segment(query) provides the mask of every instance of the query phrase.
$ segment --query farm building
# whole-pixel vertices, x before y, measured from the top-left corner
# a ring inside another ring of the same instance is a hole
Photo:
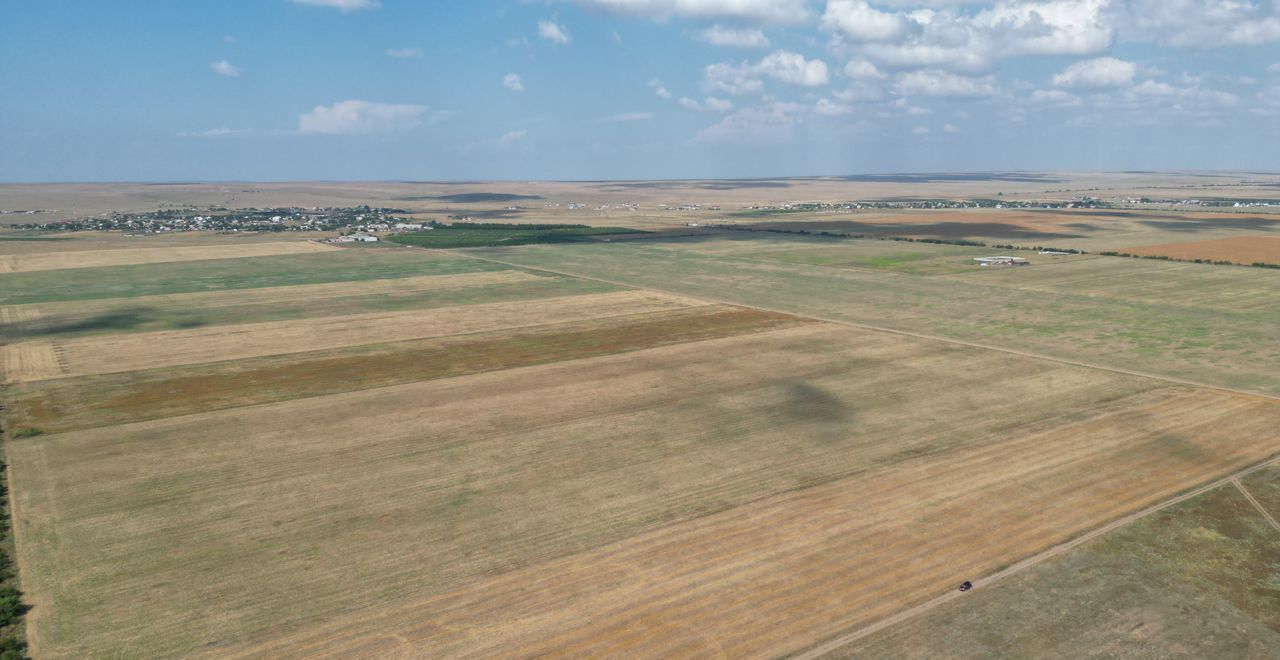
[[[974,258],[975,262],[982,266],[1022,266],[1029,265],[1029,261],[1023,257],[1005,256],[995,256],[991,257],[982,257]]]
[[[359,233],[346,236],[342,236],[337,239],[338,242],[376,242],[380,239],[376,236],[362,233]]]

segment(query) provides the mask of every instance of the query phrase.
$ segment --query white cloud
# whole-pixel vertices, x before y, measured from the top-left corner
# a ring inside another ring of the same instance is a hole
[[[852,107],[846,104],[831,101],[825,98],[820,98],[814,106],[814,110],[817,114],[827,116],[838,116],[848,114],[852,111]]]
[[[912,28],[913,22],[903,13],[878,11],[863,0],[829,0],[821,21],[821,26],[828,31],[838,31],[852,40],[860,42],[883,42],[896,41],[905,36]]]
[[[565,27],[551,20],[543,20],[538,22],[538,32],[541,37],[556,44],[564,45],[569,44],[572,38]]]
[[[882,79],[886,77],[873,63],[864,59],[856,59],[848,62],[844,67],[843,72],[846,77],[857,80],[871,80]]]
[[[918,126],[913,129],[911,133],[918,135],[926,135],[930,133],[930,129],[922,126]]]
[[[237,38],[232,35],[224,35],[221,40],[227,44],[237,44]]]
[[[1053,76],[1052,83],[1055,87],[1068,88],[1093,88],[1126,86],[1132,82],[1137,72],[1136,64],[1110,57],[1102,57],[1094,59],[1077,62],[1069,66],[1063,71]]]
[[[210,68],[219,75],[229,77],[236,77],[240,75],[240,71],[236,67],[226,60],[221,60],[210,63]]]
[[[1238,45],[1260,45],[1280,40],[1280,7],[1272,0],[1269,10],[1267,0],[1256,2],[1252,0],[1130,0],[1127,14],[1128,24],[1127,37],[1145,41],[1155,41],[1166,45],[1206,49],[1216,47]]]
[[[996,95],[994,76],[974,77],[962,76],[935,69],[927,69],[900,74],[895,84],[895,88],[900,94],[908,96],[915,95],[935,97],[983,97]]]
[[[617,123],[643,121],[651,120],[654,116],[653,113],[645,112],[625,112],[601,119],[602,122]]]
[[[379,8],[380,4],[378,0],[291,0],[295,4],[333,8],[338,9],[344,13],[358,10]]]
[[[512,91],[517,92],[521,92],[525,91],[521,78],[518,74],[512,73],[504,75],[502,82],[503,86]]]
[[[377,103],[360,100],[347,100],[328,106],[316,106],[312,111],[299,116],[298,130],[302,133],[337,134],[370,134],[411,128],[427,121],[442,119],[446,114],[440,112],[430,113],[430,108],[421,105]]]
[[[760,29],[750,28],[732,28],[716,24],[697,33],[698,39],[713,45],[746,48],[768,48],[770,43],[767,37]]]
[[[416,47],[406,47],[408,48],[392,49],[385,50],[387,56],[398,59],[414,59],[422,57],[423,53],[423,49]]]
[[[925,116],[933,114],[933,111],[927,108],[915,106],[906,107],[906,114],[909,116]]]
[[[893,14],[907,26],[895,33],[896,20],[876,19],[882,29],[880,34],[862,34],[861,40],[843,30],[833,30],[838,46],[849,40],[861,43],[856,50],[879,63],[899,67],[930,67],[977,72],[990,70],[1002,59],[1032,55],[1091,55],[1109,48],[1115,31],[1112,21],[1112,0],[999,0],[991,6],[972,13],[951,9],[923,9]],[[870,29],[864,26],[858,29],[866,32]]]
[[[1030,101],[1036,104],[1067,107],[1078,106],[1083,103],[1081,98],[1074,94],[1060,90],[1036,90],[1030,97]]]
[[[716,124],[701,130],[695,137],[695,142],[739,145],[746,144],[775,144],[790,141],[800,120],[796,115],[803,107],[797,104],[773,102],[766,105],[744,108],[727,116]]]
[[[961,132],[960,128],[953,124],[948,123],[943,125],[943,131],[950,134],[956,134]]]
[[[668,89],[663,86],[659,80],[655,79],[648,82],[648,87],[652,88],[656,96],[663,99],[668,99],[672,98],[672,94]]]
[[[767,24],[797,24],[807,22],[811,17],[808,0],[573,0],[579,5],[587,9],[600,10],[658,21],[665,21],[674,18],[702,20],[715,20],[728,19]]]
[[[833,92],[833,96],[842,101],[847,102],[858,102],[877,101],[884,95],[878,86],[864,84],[853,86],[844,90]]]
[[[1280,74],[1280,61],[1269,66],[1266,70],[1270,73],[1276,74]]]
[[[712,64],[704,68],[703,83],[704,92],[721,91],[735,95],[761,92],[763,88],[761,77],[767,76],[785,83],[804,86],[819,86],[828,84],[829,74],[827,65],[820,59],[808,60],[798,53],[779,49],[754,64],[746,62],[736,65],[725,63]]]

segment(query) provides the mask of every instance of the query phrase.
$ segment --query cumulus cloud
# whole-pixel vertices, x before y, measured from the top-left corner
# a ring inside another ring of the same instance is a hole
[[[1033,55],[1092,55],[1110,47],[1115,32],[1111,17],[1111,0],[999,0],[989,7],[970,13],[948,8],[892,12],[881,12],[861,1],[829,4],[830,20],[824,20],[823,27],[834,34],[837,46],[848,47],[851,41],[856,50],[878,63],[898,67],[930,67],[979,72],[990,70],[1002,59]],[[851,16],[867,16],[868,20],[845,23],[840,20],[841,12],[831,13],[837,6],[845,8]]]
[[[846,104],[832,101],[825,98],[817,100],[813,110],[818,114],[825,116],[838,116],[848,114],[852,111],[852,107]]]
[[[926,135],[930,133],[930,129],[922,126],[918,126],[913,129],[911,133],[918,135]]]
[[[648,86],[653,89],[656,96],[663,99],[668,99],[672,98],[672,94],[659,80],[655,79],[648,82]]]
[[[563,26],[551,20],[542,20],[537,23],[539,36],[547,40],[560,45],[565,45],[571,42],[571,37],[567,29]]]
[[[895,88],[898,93],[907,96],[916,95],[934,97],[967,97],[972,98],[994,96],[997,92],[993,76],[973,77],[959,75],[936,69],[926,69],[902,74],[896,79]]]
[[[961,129],[955,125],[950,123],[948,123],[943,125],[943,131],[947,133],[952,134],[960,133]]]
[[[1102,57],[1074,63],[1063,71],[1053,76],[1052,83],[1055,87],[1066,88],[1093,88],[1126,86],[1132,82],[1137,72],[1136,64],[1110,57]]]
[[[1131,0],[1127,11],[1128,27],[1127,36],[1138,40],[1153,41],[1172,46],[1204,49],[1236,45],[1259,45],[1280,41],[1280,6],[1273,1],[1233,0]]]
[[[701,143],[742,145],[749,144],[775,144],[790,141],[794,135],[795,128],[801,121],[797,115],[803,107],[793,103],[773,102],[765,105],[744,108],[726,116],[719,122],[698,132],[694,141]]]
[[[798,24],[808,21],[811,16],[807,0],[574,0],[576,4],[585,8],[658,21],[666,21],[672,18],[703,20],[719,20],[728,19],[765,24]]]
[[[872,7],[865,0],[829,0],[821,21],[822,28],[832,31],[838,31],[843,35],[855,41],[864,42],[883,42],[900,40],[912,29],[913,23],[907,16],[901,13],[880,11]]]
[[[518,129],[504,133],[497,141],[497,146],[504,148],[508,148],[526,139],[527,137],[527,129]]]
[[[292,0],[294,4],[333,8],[338,9],[344,13],[358,10],[369,9],[374,9],[380,7],[380,2],[377,0]]]
[[[398,59],[414,59],[422,57],[423,53],[423,49],[416,47],[406,47],[408,48],[392,49],[385,50],[387,56]]]
[[[328,106],[316,106],[312,111],[299,116],[298,127],[299,132],[331,135],[380,133],[411,128],[428,121],[442,119],[445,113],[438,112],[432,113],[427,106],[411,104],[393,104],[354,100],[347,100]]]
[[[698,39],[707,43],[718,46],[725,46],[745,48],[768,48],[770,43],[767,37],[760,29],[750,28],[736,28],[726,27],[718,24],[697,32]]]
[[[704,68],[703,81],[704,92],[719,91],[735,95],[761,92],[763,88],[762,77],[769,77],[785,83],[803,86],[820,86],[828,84],[829,72],[826,63],[818,59],[808,60],[798,53],[779,49],[754,64],[746,62],[736,65],[725,63],[712,64]]]
[[[219,75],[229,77],[236,77],[240,75],[240,71],[236,67],[226,60],[220,60],[210,63],[210,68]]]
[[[843,72],[845,76],[857,80],[873,80],[882,79],[886,77],[874,64],[864,59],[856,59],[848,62],[844,67]]]
[[[502,82],[503,86],[508,89],[515,92],[521,92],[525,91],[521,78],[518,74],[512,73],[504,75]]]
[[[1275,74],[1280,74],[1280,61],[1271,65],[1267,68],[1267,72]]]

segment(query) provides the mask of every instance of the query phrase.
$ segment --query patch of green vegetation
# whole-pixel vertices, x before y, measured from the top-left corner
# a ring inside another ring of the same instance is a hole
[[[1233,485],[1227,485],[1137,522],[990,587],[979,589],[928,613],[858,641],[828,656],[832,658],[1140,657],[1280,657],[1280,545],[1276,532]],[[1280,469],[1257,475],[1280,489]]]
[[[39,428],[33,427],[26,427],[15,430],[11,435],[14,439],[23,438],[37,437],[45,434],[45,431]]]
[[[311,254],[258,257],[12,273],[0,275],[0,304],[18,304],[152,295],[381,279],[500,270],[502,266],[466,259],[447,258],[420,251],[406,250],[352,251],[329,251]]]
[[[454,248],[522,245],[528,244],[576,242],[594,236],[646,233],[638,230],[616,227],[593,227],[582,225],[531,225],[509,224],[456,224],[438,226],[433,229],[389,237],[389,241],[412,246],[443,249]]]
[[[69,237],[37,236],[14,235],[0,235],[0,241],[16,241],[41,242],[62,241],[73,240]]]
[[[11,558],[13,550],[13,541],[10,531],[10,521],[8,497],[8,483],[4,463],[0,461],[0,660],[27,660],[26,643],[24,636],[24,617],[31,607],[22,601],[22,593],[17,587],[17,576],[13,569],[13,562]]]

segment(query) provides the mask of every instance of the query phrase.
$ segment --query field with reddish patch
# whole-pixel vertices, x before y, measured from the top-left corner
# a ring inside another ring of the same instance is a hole
[[[1270,236],[1247,236],[1240,237],[1122,248],[1116,251],[1142,256],[1166,256],[1174,259],[1187,260],[1224,261],[1240,264],[1264,263],[1280,265],[1280,237]]]

